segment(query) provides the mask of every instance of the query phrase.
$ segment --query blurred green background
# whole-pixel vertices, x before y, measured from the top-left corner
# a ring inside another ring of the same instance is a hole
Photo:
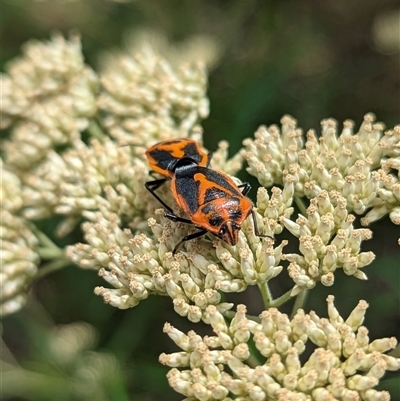
[[[140,1],[82,0],[56,1],[3,0],[0,4],[2,49],[0,60],[2,71],[6,62],[19,54],[21,45],[31,38],[48,39],[54,29],[66,34],[76,28],[82,35],[84,52],[88,64],[96,69],[102,51],[122,46],[127,33],[133,29],[150,27],[166,35],[170,40],[179,42],[192,35],[205,34],[215,38],[221,50],[219,61],[209,74],[210,117],[203,122],[206,146],[212,150],[220,139],[229,139],[233,153],[238,150],[243,139],[252,135],[259,125],[277,123],[284,114],[292,114],[303,129],[319,128],[321,118],[334,117],[340,122],[348,118],[354,119],[358,127],[364,114],[371,111],[390,128],[399,123],[400,87],[399,5],[396,0],[332,1],[313,0],[309,1],[146,0]],[[171,341],[161,331],[166,320],[186,332],[193,327],[188,322],[177,318],[168,299],[152,297],[132,310],[122,311],[103,304],[102,299],[93,295],[93,288],[104,283],[95,273],[71,267],[36,282],[27,309],[3,320],[3,360],[25,369],[20,377],[3,375],[4,400],[175,400],[183,398],[168,388],[165,376],[167,369],[158,364],[158,354],[175,350]],[[366,321],[371,337],[400,336],[400,257],[398,247],[393,239],[400,236],[399,230],[386,219],[373,225],[374,239],[364,244],[365,250],[372,250],[379,255],[375,262],[365,270],[370,279],[367,283],[339,275],[333,288],[317,287],[305,308],[312,308],[322,315],[326,315],[325,295],[335,293],[337,307],[345,317],[363,297],[370,303]],[[56,327],[79,321],[91,323],[97,332],[96,338],[81,355],[81,359],[94,352],[115,356],[117,360],[113,373],[83,379],[76,375],[77,361],[66,364],[56,358],[48,345]],[[243,302],[245,297],[250,313],[257,314],[261,307],[261,298],[254,288],[245,293],[227,298],[235,302]],[[381,386],[391,390],[393,400],[399,400],[398,375],[391,374]],[[277,296],[289,289],[290,281],[283,273],[273,289]],[[91,379],[99,393],[86,396],[80,385]],[[76,242],[78,234],[64,240]],[[204,332],[204,328],[195,325],[195,331]],[[43,222],[50,230],[54,222]]]

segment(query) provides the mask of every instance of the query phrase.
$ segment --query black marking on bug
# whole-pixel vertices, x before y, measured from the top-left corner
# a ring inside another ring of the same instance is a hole
[[[205,191],[204,203],[207,203],[215,199],[222,198],[223,198],[230,195],[226,193],[226,192],[220,189],[215,187],[211,187]]]
[[[198,210],[199,206],[198,199],[199,187],[199,183],[194,180],[193,177],[199,167],[193,163],[190,159],[183,159],[179,162],[179,166],[176,170],[175,175],[175,180],[176,190],[177,194],[183,198],[189,209],[193,214]]]
[[[243,196],[242,192],[235,186],[233,186],[228,182],[224,176],[215,171],[211,169],[199,166],[197,172],[202,174],[206,177],[209,182],[213,182],[224,188],[229,192],[224,195],[225,196],[230,196],[235,195],[240,197]]]
[[[168,151],[156,149],[151,152],[150,151],[150,156],[155,160],[157,161],[157,165],[162,169],[168,171],[174,171],[175,168],[179,160],[179,159],[174,158]]]
[[[183,146],[181,150],[183,151],[185,155],[184,157],[190,158],[191,159],[197,163],[199,163],[201,162],[202,156],[199,154],[198,149],[195,143],[188,143],[190,144],[186,144],[186,146]]]

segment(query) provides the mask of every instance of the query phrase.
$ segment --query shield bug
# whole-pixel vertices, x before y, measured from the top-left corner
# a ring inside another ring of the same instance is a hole
[[[238,242],[238,234],[245,219],[251,214],[256,235],[260,237],[264,236],[259,233],[252,202],[246,195],[252,187],[247,183],[237,186],[229,175],[183,160],[178,164],[171,182],[171,189],[174,197],[179,205],[190,218],[185,219],[175,215],[170,208],[164,216],[174,221],[192,224],[200,230],[182,238],[174,248],[174,254],[184,242],[201,236],[209,232],[233,246]]]

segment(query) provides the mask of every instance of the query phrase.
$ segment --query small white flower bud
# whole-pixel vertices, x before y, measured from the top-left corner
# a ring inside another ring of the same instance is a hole
[[[360,391],[364,391],[377,385],[379,381],[377,378],[370,376],[354,375],[347,380],[347,385],[349,389],[354,390]]]

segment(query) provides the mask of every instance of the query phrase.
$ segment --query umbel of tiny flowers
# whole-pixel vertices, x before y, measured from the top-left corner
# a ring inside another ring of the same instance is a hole
[[[75,141],[75,146],[67,150],[61,155],[51,151],[43,163],[33,171],[24,174],[25,184],[23,191],[25,208],[23,213],[30,218],[41,218],[54,214],[64,215],[65,219],[58,228],[58,234],[62,236],[72,230],[83,217],[87,218],[91,211],[95,211],[102,207],[117,213],[123,220],[134,228],[146,217],[145,212],[152,203],[143,184],[148,178],[148,168],[142,159],[134,156],[130,147],[121,147],[106,136],[99,139],[91,139],[88,144],[80,140]]]
[[[308,130],[305,143],[302,132],[293,118],[286,116],[281,120],[282,126],[280,130],[275,124],[269,128],[262,126],[256,131],[254,140],[248,139],[244,140],[245,149],[242,153],[249,163],[248,172],[257,177],[261,185],[269,187],[273,184],[282,184],[286,174],[294,175],[296,184],[295,199],[305,196],[310,199],[319,195],[323,190],[328,191],[330,197],[335,197],[338,192],[347,200],[347,210],[359,214],[367,212],[360,222],[365,226],[388,214],[393,224],[400,224],[400,184],[399,180],[400,158],[400,125],[384,132],[383,123],[376,123],[373,114],[367,114],[357,133],[354,133],[354,123],[349,120],[344,122],[342,131],[339,132],[336,120],[328,119],[321,122],[322,129],[319,138],[314,130]]]
[[[346,199],[337,192],[332,203],[327,191],[322,190],[317,197],[311,199],[306,212],[307,218],[301,214],[295,222],[285,217],[281,217],[280,221],[293,235],[299,238],[299,250],[301,254],[294,253],[282,255],[284,259],[289,261],[288,272],[295,283],[291,295],[297,295],[303,289],[312,289],[319,280],[325,286],[332,286],[334,282],[334,273],[337,268],[342,268],[345,274],[354,276],[359,279],[366,280],[367,276],[361,269],[369,264],[376,258],[372,252],[361,252],[361,241],[371,238],[372,232],[368,229],[355,229],[352,224],[356,218],[347,212]]]
[[[23,216],[23,208],[24,204],[22,183],[18,176],[8,169],[0,158],[0,205],[1,209],[0,214],[0,316],[4,316],[18,311],[25,305],[30,287],[34,279],[46,272],[62,267],[68,264],[64,256],[64,252],[59,248],[43,233],[38,230],[33,223]],[[37,268],[41,265],[41,269]]]
[[[168,44],[158,33],[147,31],[135,32],[134,39],[123,54],[112,55],[108,54],[105,58],[104,69],[101,76],[101,82],[104,89],[98,99],[99,108],[103,111],[102,116],[102,122],[114,139],[123,144],[132,142],[132,138],[145,144],[178,137],[186,137],[199,120],[206,118],[209,113],[209,101],[206,95],[207,83],[207,73],[205,60],[199,52],[193,53],[190,45],[178,51],[175,45]],[[202,39],[198,37],[195,46],[201,46]],[[214,57],[208,60],[212,62]]]
[[[17,215],[18,211],[22,206],[21,183],[18,177],[13,173],[4,167],[3,161],[0,158],[0,164],[1,168],[0,173],[1,177],[0,184],[0,204],[1,208],[0,215],[0,316],[2,316],[16,312],[25,305],[27,297],[26,287],[30,284],[37,272],[40,258],[38,253],[39,243],[38,239],[32,231],[28,221]]]
[[[146,42],[140,40],[129,49],[133,56],[121,55],[113,56],[112,63],[116,68],[109,67],[99,78],[103,86],[93,92],[95,107],[92,100],[75,97],[86,88],[80,81],[76,82],[75,74],[85,76],[84,71],[89,70],[83,63],[79,38],[74,35],[69,42],[56,35],[50,43],[33,42],[28,45],[25,58],[17,59],[12,65],[22,63],[24,69],[16,71],[10,67],[9,75],[4,75],[4,81],[10,88],[4,94],[6,106],[3,113],[10,114],[17,100],[7,94],[12,93],[11,86],[28,80],[30,88],[36,70],[44,71],[42,81],[36,82],[38,98],[20,88],[20,97],[30,98],[33,107],[27,107],[28,112],[45,98],[52,108],[63,102],[76,108],[84,100],[104,129],[88,118],[82,120],[67,107],[57,108],[59,116],[73,116],[76,122],[82,121],[78,130],[71,126],[65,129],[71,147],[63,152],[56,152],[53,148],[63,142],[47,140],[45,144],[40,144],[40,135],[35,134],[34,144],[39,144],[40,150],[32,147],[30,137],[26,132],[20,139],[12,135],[5,147],[6,161],[16,169],[23,183],[24,213],[28,219],[39,219],[62,213],[66,218],[57,230],[60,235],[64,235],[73,229],[81,218],[83,210],[97,210],[99,204],[109,203],[107,198],[113,197],[113,210],[119,207],[119,214],[125,216],[124,221],[131,219],[132,227],[136,228],[139,216],[143,222],[145,208],[152,204],[143,186],[144,181],[148,180],[148,168],[144,161],[143,149],[161,139],[192,136],[201,139],[201,128],[197,124],[198,119],[208,116],[208,100],[206,96],[206,69],[204,64],[189,63],[182,51],[180,55],[181,62],[173,66],[167,59],[162,57]],[[238,156],[231,162],[230,171],[235,172],[241,167],[242,157]],[[114,129],[124,129],[124,120],[131,129],[128,136],[119,136]],[[22,112],[7,120],[14,123],[13,130],[18,124],[18,119],[29,120]],[[59,72],[56,67],[61,56],[72,58]],[[41,121],[49,121],[49,109],[45,108],[42,114],[34,114]],[[89,143],[82,141],[79,134],[86,127],[90,136]],[[118,149],[119,144],[127,145],[133,142],[141,147]],[[152,124],[156,121],[157,128],[153,136]],[[127,90],[133,97],[123,95],[122,90]],[[21,170],[25,164],[29,166],[29,170]]]
[[[74,34],[67,40],[57,33],[49,42],[30,41],[24,45],[22,57],[17,58],[8,63],[5,74],[1,74],[0,81],[1,89],[1,110],[0,114],[1,128],[11,127],[11,138],[4,143],[6,163],[18,169],[30,169],[46,157],[48,151],[60,145],[69,144],[80,137],[80,133],[88,126],[90,118],[97,112],[96,97],[98,89],[98,77],[91,68],[84,64],[80,37]]]
[[[274,308],[263,311],[257,319],[251,320],[247,317],[245,305],[239,305],[231,321],[227,323],[222,314],[213,306],[208,306],[205,314],[214,334],[202,337],[193,331],[185,334],[167,323],[163,329],[181,350],[177,352],[160,355],[160,362],[172,368],[167,375],[170,386],[188,400],[221,400],[260,401],[264,400],[279,401],[310,401],[343,400],[386,401],[390,399],[389,392],[375,390],[386,371],[400,370],[400,360],[385,353],[394,348],[398,341],[393,337],[370,341],[367,328],[362,325],[368,304],[361,300],[347,318],[342,318],[333,303],[334,298],[331,294],[327,299],[328,307],[328,318],[321,318],[313,312],[307,314],[300,308],[292,319]],[[249,344],[251,338],[260,356],[255,358],[250,351]],[[302,358],[313,349],[307,360]]]

